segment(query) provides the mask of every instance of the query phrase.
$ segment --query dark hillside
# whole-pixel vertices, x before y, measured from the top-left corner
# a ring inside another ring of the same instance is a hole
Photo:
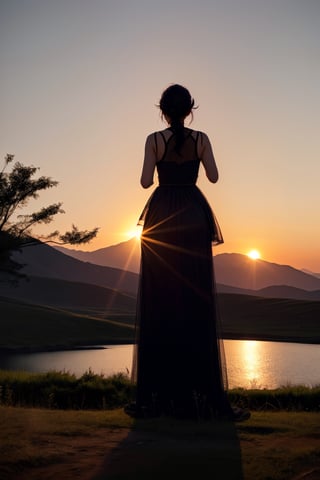
[[[54,350],[84,345],[99,345],[115,343],[132,343],[134,336],[134,327],[113,321],[103,320],[85,315],[76,314],[62,309],[30,304],[0,297],[0,309],[1,313],[0,330],[0,348],[3,352],[18,349],[32,350]]]
[[[219,294],[219,307],[223,333],[226,338],[239,338],[289,341],[307,343],[320,343],[320,302],[286,299],[275,299],[244,295],[226,294]]]
[[[0,295],[25,301],[36,304],[56,306],[73,308],[74,309],[86,307],[90,308],[104,309],[107,311],[111,309],[116,309],[132,311],[135,307],[136,300],[134,295],[126,294],[109,288],[96,285],[88,284],[57,279],[55,278],[29,277],[29,280],[21,280],[17,286],[10,284],[0,283]]]
[[[83,307],[82,311],[74,311],[67,307],[50,307],[43,305],[34,305],[8,298],[0,298],[0,349],[11,347],[19,348],[24,347],[43,349],[59,348],[77,345],[98,345],[112,343],[132,343],[134,338],[134,330],[133,326],[134,310],[111,310],[104,315],[101,310],[89,307]],[[270,299],[254,296],[230,294],[219,294],[219,300],[220,314],[224,338],[287,341],[305,343],[320,343],[320,302],[314,302],[278,299]]]

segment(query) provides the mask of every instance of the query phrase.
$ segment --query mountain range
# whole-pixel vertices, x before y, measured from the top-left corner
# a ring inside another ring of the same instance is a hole
[[[300,289],[308,291],[320,291],[320,279],[317,275],[310,272],[299,270],[287,265],[281,265],[261,260],[253,260],[245,255],[234,253],[222,253],[214,256],[215,275],[217,284],[227,285],[240,289],[257,291],[275,286],[281,286],[282,294],[289,294],[291,298],[298,298],[299,293],[293,289]],[[126,271],[138,273],[140,266],[140,246],[138,241],[134,238],[126,242],[89,252],[76,250],[63,247],[57,247],[58,251],[79,260],[102,266],[106,266],[116,268]],[[304,295],[302,291],[303,298],[314,298],[318,296],[320,292]],[[271,291],[266,291],[266,296],[270,295]],[[293,288],[292,289],[285,289],[284,286]],[[272,295],[277,293],[273,290]]]
[[[43,244],[23,249],[21,253],[15,252],[14,259],[26,266],[21,270],[34,280],[30,283],[22,282],[15,288],[8,284],[0,283],[0,295],[27,301],[37,301],[37,295],[34,291],[41,292],[42,303],[53,305],[64,305],[64,300],[68,291],[69,299],[69,304],[81,304],[86,296],[98,302],[99,306],[106,305],[109,297],[118,298],[120,293],[135,297],[138,289],[139,275],[124,268],[134,264],[138,265],[140,250],[139,244],[135,239],[121,244],[92,252],[81,252],[62,248],[57,249],[47,245]],[[284,298],[300,300],[320,301],[320,279],[315,276],[285,265],[281,265],[261,260],[253,260],[243,254],[222,254],[214,257],[215,272],[218,292],[223,293],[246,295],[270,298]],[[97,265],[88,261],[99,257],[101,262],[110,262],[112,266]],[[82,256],[83,260],[76,259],[72,255]],[[71,287],[72,281],[75,286],[73,293]],[[55,278],[55,283],[48,281]],[[42,278],[42,282],[34,278]],[[122,265],[123,269],[115,268]]]

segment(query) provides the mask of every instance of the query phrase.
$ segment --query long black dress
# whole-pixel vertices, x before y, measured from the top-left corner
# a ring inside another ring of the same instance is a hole
[[[154,414],[163,413],[180,417],[209,417],[230,414],[230,407],[226,395],[226,379],[223,356],[217,332],[217,315],[212,254],[212,243],[222,243],[223,239],[217,222],[205,198],[196,185],[200,161],[197,155],[197,142],[202,133],[192,134],[191,130],[185,129],[185,139],[179,155],[175,150],[174,134],[167,140],[163,157],[157,164],[159,184],[147,203],[140,218],[142,224],[140,285],[138,294],[136,328],[136,348],[133,375],[137,383],[136,406],[141,413]]]

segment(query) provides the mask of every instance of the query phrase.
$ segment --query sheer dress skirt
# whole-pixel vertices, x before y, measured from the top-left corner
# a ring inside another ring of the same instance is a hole
[[[141,243],[141,264],[136,321],[136,343],[133,366],[133,376],[137,384],[137,406],[159,413],[187,416],[213,416],[228,413],[229,407],[225,392],[227,385],[224,357],[219,332],[212,255],[212,243],[223,243],[219,226],[205,198],[195,185],[183,185],[181,186],[159,186],[149,200],[140,218],[143,228]]]

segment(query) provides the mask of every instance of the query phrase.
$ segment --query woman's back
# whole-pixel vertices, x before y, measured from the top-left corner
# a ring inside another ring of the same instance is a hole
[[[160,159],[157,161],[156,165],[159,181],[159,185],[194,185],[197,180],[200,161],[197,150],[198,139],[200,135],[200,132],[194,132],[189,129],[184,129],[184,140],[178,152],[176,148],[176,134],[171,132],[169,136],[162,132],[155,133],[156,149],[161,148],[161,151],[157,153]],[[159,140],[163,143],[159,146]]]

